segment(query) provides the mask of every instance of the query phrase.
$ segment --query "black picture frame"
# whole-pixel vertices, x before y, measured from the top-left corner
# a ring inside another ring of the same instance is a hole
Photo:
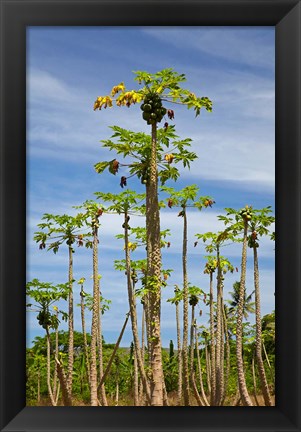
[[[294,432],[301,431],[300,416],[301,412],[300,327],[301,305],[300,290],[300,100],[301,6],[298,0],[239,0],[152,1],[30,0],[1,0],[1,238],[1,299],[1,360],[0,407],[2,431],[158,431],[263,431]],[[25,343],[26,339],[25,304],[26,254],[26,26],[64,26],[125,26],[175,25],[180,26],[222,25],[227,26],[275,26],[276,32],[276,266],[276,407],[212,407],[208,408],[192,407],[138,407],[25,407]]]

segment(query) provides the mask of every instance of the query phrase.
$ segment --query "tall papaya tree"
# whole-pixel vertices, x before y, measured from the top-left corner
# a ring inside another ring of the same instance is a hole
[[[100,224],[99,219],[102,215],[104,211],[104,206],[92,200],[87,200],[80,206],[75,206],[84,210],[84,214],[81,214],[81,219],[84,220],[86,226],[90,231],[87,235],[92,236],[92,240],[85,243],[87,247],[91,247],[91,243],[92,243],[93,293],[92,320],[91,333],[90,362],[90,394],[91,406],[99,406],[97,375],[97,348],[98,346],[99,373],[101,378],[103,374],[102,335],[101,312],[101,305],[100,301],[101,297],[100,290],[100,281],[101,277],[99,273],[98,251],[99,237],[99,230]],[[100,405],[107,406],[107,401],[104,383],[100,388]]]
[[[69,338],[68,343],[68,358],[67,381],[67,386],[70,400],[72,397],[73,367],[74,359],[74,312],[73,289],[73,265],[74,245],[81,246],[83,245],[83,236],[81,229],[83,225],[84,221],[81,213],[75,216],[71,216],[66,214],[60,215],[54,215],[47,213],[45,213],[42,218],[42,222],[37,225],[40,230],[34,233],[34,239],[39,245],[39,249],[43,251],[47,246],[47,250],[51,250],[56,254],[62,245],[66,243],[68,250],[68,278],[69,282],[68,313],[68,334]]]
[[[247,248],[248,246],[253,249],[254,269],[255,312],[256,314],[256,357],[261,385],[266,405],[271,405],[271,401],[263,364],[261,351],[262,347],[261,328],[260,297],[258,261],[257,250],[259,246],[259,237],[270,234],[272,240],[274,237],[274,233],[270,233],[268,227],[275,222],[275,218],[270,215],[271,211],[271,207],[269,206],[262,209],[253,209],[252,206],[247,205],[238,211],[232,208],[227,208],[227,215],[219,217],[228,226],[227,230],[231,230],[235,236],[242,236],[243,247],[242,248],[241,273],[239,296],[237,311],[237,321],[236,336],[237,342],[236,346],[238,375],[241,398],[244,405],[253,405],[247,390],[243,368],[242,345],[243,328],[242,323],[245,306],[245,295],[246,287],[245,283],[246,277]]]
[[[189,393],[190,395],[189,386],[190,379],[189,379],[188,340],[189,327],[188,316],[188,311],[189,307],[188,302],[188,283],[187,260],[188,227],[187,214],[187,209],[192,207],[201,210],[209,206],[211,207],[214,202],[211,197],[205,196],[197,197],[199,189],[196,185],[189,185],[178,191],[173,188],[164,186],[160,187],[162,191],[168,194],[168,208],[178,207],[182,209],[177,216],[183,217],[183,236],[182,259],[183,285],[183,344],[182,348],[183,362],[183,373],[184,403],[186,406],[190,406]]]
[[[179,74],[170,68],[152,74],[144,71],[135,71],[135,79],[141,87],[137,90],[127,90],[123,83],[113,87],[110,95],[99,96],[94,103],[94,110],[111,107],[114,103],[118,106],[130,106],[136,103],[141,103],[142,115],[143,119],[151,128],[150,146],[148,148],[147,161],[141,170],[141,160],[139,169],[146,186],[146,226],[148,243],[147,260],[148,283],[150,287],[150,311],[152,326],[151,361],[152,380],[151,391],[151,402],[153,406],[163,406],[163,372],[160,321],[161,299],[161,263],[160,232],[160,218],[158,198],[158,133],[157,126],[163,119],[166,114],[170,120],[174,120],[174,111],[162,105],[176,103],[194,109],[196,115],[200,114],[201,108],[205,108],[208,112],[212,110],[212,102],[206,97],[198,97],[190,91],[183,88],[180,84],[186,80],[185,74]],[[168,153],[166,160],[170,163],[174,158],[173,153]],[[168,168],[166,174],[169,178],[174,174]],[[121,185],[126,187],[126,178],[121,178]],[[128,142],[128,152],[132,152],[132,145]],[[169,124],[165,122],[165,129],[169,129]]]
[[[198,287],[189,284],[188,289],[189,300],[189,304],[191,307],[191,314],[190,337],[190,379],[193,390],[197,401],[200,406],[209,405],[205,394],[204,393],[202,385],[201,384],[201,388],[202,396],[200,395],[196,385],[194,365],[195,341],[196,332],[197,324],[195,316],[195,309],[199,302],[200,296],[205,294],[203,290]]]
[[[272,402],[266,375],[262,355],[262,327],[261,318],[260,295],[260,286],[259,275],[258,256],[259,240],[261,236],[266,236],[270,233],[268,227],[275,222],[275,218],[271,214],[271,207],[267,207],[260,210],[253,209],[253,215],[250,221],[250,229],[251,233],[248,239],[248,245],[253,251],[254,282],[256,319],[256,336],[255,347],[256,361],[258,368],[259,377],[262,391],[265,403],[266,406],[271,406]]]
[[[137,315],[135,292],[134,293],[135,276],[132,271],[131,264],[130,251],[134,251],[137,246],[138,245],[129,241],[129,235],[130,227],[129,223],[131,215],[139,213],[139,215],[141,210],[139,206],[146,196],[143,194],[138,194],[128,189],[120,194],[105,193],[97,192],[96,196],[106,202],[110,202],[112,204],[108,206],[107,212],[123,215],[123,222],[122,226],[124,231],[123,235],[124,237],[125,265],[127,280],[128,297],[134,343],[134,361],[137,371],[138,367],[143,384],[146,396],[149,404],[151,403],[151,396],[143,361],[141,355],[140,340],[139,342]]]
[[[215,339],[214,316],[214,294],[213,279],[213,275],[217,267],[217,261],[215,256],[208,256],[204,257],[207,259],[205,266],[204,273],[209,275],[209,298],[210,316],[209,320],[210,326],[210,360],[211,358],[210,365],[210,372],[208,369],[207,373],[210,373],[210,405],[214,405],[215,400],[216,386],[216,379],[215,356]],[[196,241],[195,247],[197,243]]]
[[[134,309],[136,312],[136,296],[141,297],[143,304],[143,311],[147,317],[146,319],[147,337],[149,347],[151,342],[151,323],[149,320],[149,315],[145,300],[148,299],[149,294],[149,290],[147,282],[146,260],[133,261],[133,259],[115,260],[115,268],[126,272],[128,283],[128,288],[130,295],[128,301],[134,305]],[[123,222],[124,234],[118,234],[116,237],[125,241],[124,251],[127,246],[131,253],[141,246],[144,249],[147,244],[146,237],[146,229],[142,227],[129,227],[129,215],[128,211]],[[164,239],[169,235],[169,230],[164,230],[160,232],[161,238],[161,247],[169,247],[170,243]],[[162,269],[162,287],[167,285],[166,281],[170,275],[172,269]],[[139,344],[137,325],[137,319],[136,317],[135,324],[136,331],[133,331],[134,339],[134,348],[136,344],[135,341]],[[163,382],[164,401],[164,405],[168,405],[167,393],[166,392],[165,382]],[[144,207],[139,206],[135,208],[131,206],[131,210],[130,214],[134,214],[134,211],[143,211]],[[131,191],[125,191],[122,195],[130,193],[137,197],[140,196]],[[141,369],[142,384],[143,384],[145,371]],[[140,278],[141,286],[137,288],[136,284]],[[132,289],[131,289],[128,276],[130,273],[130,280],[131,278]],[[111,209],[116,211],[116,207],[114,205],[109,208]],[[139,353],[136,354],[139,361]],[[144,353],[142,359],[142,364],[144,360]],[[120,206],[118,206],[118,210],[120,213]],[[139,272],[141,277],[138,279]]]
[[[241,264],[240,285],[239,298],[237,308],[236,339],[236,358],[239,388],[241,399],[244,406],[253,406],[247,387],[244,369],[243,354],[243,321],[244,305],[246,286],[247,247],[248,239],[249,222],[253,217],[252,207],[247,205],[239,211],[230,208],[226,209],[228,215],[224,216],[219,216],[219,219],[223,221],[228,226],[227,231],[235,234],[233,235],[240,235],[242,227],[243,228],[242,239],[242,251]]]
[[[211,382],[212,384],[211,405],[219,405],[222,403],[224,394],[224,333],[223,317],[224,305],[223,291],[224,285],[224,275],[229,271],[233,274],[234,268],[228,259],[220,255],[220,249],[227,244],[231,244],[235,238],[229,229],[215,233],[209,232],[202,234],[196,234],[196,238],[204,240],[202,241],[206,244],[205,248],[208,253],[216,252],[215,258],[210,257],[206,264],[205,271],[210,273],[210,282],[212,282],[212,276],[214,269],[217,269],[216,323],[216,332],[214,329],[214,325],[213,304],[210,299],[210,320],[211,336],[215,338],[211,340],[212,355],[214,352],[214,357],[212,370],[215,375]],[[210,298],[213,296],[212,287],[212,283],[210,285]]]
[[[34,300],[34,304],[28,302],[27,307],[32,311],[38,312],[37,317],[39,324],[46,331],[47,355],[47,386],[49,396],[52,406],[56,406],[58,401],[56,386],[56,374],[57,366],[55,366],[55,371],[52,386],[51,379],[51,355],[55,355],[55,364],[61,367],[58,358],[58,350],[54,351],[51,345],[50,330],[57,330],[60,322],[59,317],[60,314],[65,321],[67,318],[67,313],[60,310],[55,305],[54,312],[51,311],[50,306],[62,300],[67,300],[69,292],[69,284],[62,284],[54,285],[48,282],[42,282],[37,279],[34,279],[26,284],[26,294],[30,299]],[[72,405],[72,400],[68,392],[66,379],[62,379],[63,377],[62,373],[59,374],[62,386],[63,398],[64,405]],[[60,372],[63,371],[60,367]]]

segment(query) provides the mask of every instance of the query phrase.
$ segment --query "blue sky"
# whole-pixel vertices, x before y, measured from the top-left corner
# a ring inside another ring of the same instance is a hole
[[[223,229],[215,217],[227,207],[239,208],[247,204],[260,208],[270,204],[274,210],[275,196],[274,184],[275,176],[275,76],[274,27],[29,27],[27,31],[27,279],[37,278],[44,282],[65,283],[68,277],[67,248],[62,248],[57,255],[39,250],[32,238],[43,213],[64,214],[75,214],[74,206],[94,198],[93,193],[97,191],[117,193],[121,191],[118,179],[107,173],[99,176],[94,170],[93,165],[102,160],[111,160],[116,156],[102,148],[100,140],[111,137],[109,126],[116,125],[136,131],[149,132],[148,126],[142,121],[139,106],[116,108],[93,112],[93,103],[97,96],[108,94],[113,86],[123,81],[128,88],[136,88],[133,71],[142,70],[154,72],[171,67],[188,78],[185,86],[200,96],[208,96],[213,102],[213,113],[202,112],[196,119],[193,112],[180,107],[174,108],[176,130],[180,138],[192,138],[192,149],[199,157],[192,165],[190,171],[181,169],[181,179],[175,184],[168,184],[179,189],[190,184],[198,184],[201,195],[211,195],[217,204],[203,212],[193,211],[189,214],[189,278],[192,284],[208,291],[208,279],[203,273],[205,251],[202,246],[193,247],[195,233]],[[105,215],[101,218],[99,271],[102,275],[101,288],[103,296],[112,301],[110,311],[103,316],[103,332],[106,341],[115,343],[128,308],[124,274],[114,271],[114,259],[123,259],[123,244],[113,236],[121,232],[121,219]],[[163,267],[175,269],[162,294],[162,339],[165,346],[175,337],[174,308],[164,301],[173,295],[174,284],[181,284],[181,241],[182,219],[178,218],[176,209],[166,209],[161,214],[161,229],[171,228],[171,247],[163,252]],[[262,315],[274,310],[274,243],[262,238],[259,254],[261,277]],[[74,279],[86,278],[86,291],[92,291],[91,252],[77,248],[74,258]],[[27,313],[27,344],[37,335],[43,334],[33,313]],[[240,246],[230,246],[222,252],[239,268]],[[250,293],[253,289],[252,258],[250,254],[248,264],[247,287]],[[237,273],[225,279],[225,293],[231,292],[233,283],[240,278]],[[127,347],[131,341],[130,325],[121,344]],[[206,324],[208,310],[202,306],[203,314],[198,324]],[[80,331],[80,315],[77,307],[75,315],[75,328]],[[137,181],[128,181],[129,188],[142,190]],[[132,218],[132,226],[141,226],[141,218]],[[79,303],[79,286],[75,284],[75,303]],[[143,258],[143,251],[133,252],[133,259]]]

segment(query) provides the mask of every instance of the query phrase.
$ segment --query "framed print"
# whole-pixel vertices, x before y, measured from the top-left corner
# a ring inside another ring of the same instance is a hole
[[[190,431],[256,430],[300,431],[300,234],[300,1],[144,1],[24,1],[1,0],[1,411],[1,431],[90,431],[157,430]],[[212,145],[214,157],[204,151],[208,163],[197,162],[193,140]],[[190,88],[189,77],[198,77],[200,69],[205,74],[203,95],[195,94],[197,79]],[[261,235],[277,241],[272,246],[261,243],[263,271],[256,258]],[[183,309],[183,328],[172,323],[179,303]],[[180,139],[177,132],[177,105],[189,106],[179,123]],[[270,288],[263,293],[260,313],[259,282],[262,278]],[[235,132],[244,139],[241,147],[230,144]],[[87,189],[99,190],[100,173],[105,191],[86,196]],[[135,133],[136,122],[131,112],[137,113],[144,132]],[[250,178],[256,186],[257,201],[251,203]],[[178,164],[191,167],[191,176],[183,176]],[[193,138],[181,138],[187,126]],[[194,114],[203,124],[189,123]],[[89,166],[94,175],[87,174],[81,167]],[[210,114],[217,101],[217,118]],[[196,231],[187,238],[191,222]],[[145,230],[137,221],[146,218]],[[221,225],[212,225],[213,215]],[[54,73],[60,65],[61,75]],[[224,119],[227,127],[219,128]]]

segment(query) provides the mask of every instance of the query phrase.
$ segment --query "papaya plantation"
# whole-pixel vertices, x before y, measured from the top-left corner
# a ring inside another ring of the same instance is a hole
[[[104,154],[109,155],[108,160],[99,159],[99,148],[95,145],[93,173],[97,178],[99,189],[71,204],[69,214],[52,214],[50,207],[35,228],[34,243],[41,260],[49,261],[52,253],[67,276],[58,284],[51,283],[56,268],[50,270],[45,281],[35,278],[27,282],[28,313],[32,315],[40,331],[26,351],[26,381],[27,405],[82,406],[269,406],[275,405],[275,311],[262,315],[261,293],[265,281],[260,272],[265,259],[264,248],[275,240],[273,211],[269,203],[258,209],[250,201],[237,208],[227,207],[220,211],[218,199],[211,196],[210,179],[204,184],[187,183],[187,173],[202,155],[193,139],[179,136],[176,130],[178,119],[183,131],[182,118],[192,112],[196,126],[202,131],[214,110],[214,101],[197,90],[186,89],[186,75],[167,68],[154,73],[135,71],[133,89],[120,82],[90,103],[97,123],[106,110],[118,113],[128,108],[137,116],[133,130],[125,128],[121,120],[109,127],[110,138],[99,137]],[[113,314],[114,300],[105,297],[119,285],[123,291],[118,300],[125,307],[126,313]],[[109,282],[102,278],[108,264],[104,260],[118,249],[110,264],[114,275]],[[165,335],[166,325],[165,307],[170,310],[172,318],[168,324],[173,332],[173,339]],[[112,235],[110,253],[103,244],[103,238]],[[110,323],[114,329],[113,341],[107,330]],[[208,230],[210,220],[214,220],[216,231]],[[111,177],[109,181],[103,180],[106,174]],[[112,227],[106,233],[104,226]]]

